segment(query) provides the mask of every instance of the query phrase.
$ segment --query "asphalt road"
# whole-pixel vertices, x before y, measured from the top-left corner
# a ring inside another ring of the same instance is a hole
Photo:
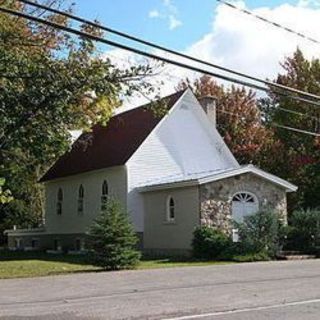
[[[159,319],[182,320],[196,319],[235,320],[265,319],[320,320],[320,260],[309,261],[277,262],[224,265],[205,267],[197,267],[103,273],[92,273],[29,279],[0,280],[0,319],[44,319],[48,320],[55,319]]]

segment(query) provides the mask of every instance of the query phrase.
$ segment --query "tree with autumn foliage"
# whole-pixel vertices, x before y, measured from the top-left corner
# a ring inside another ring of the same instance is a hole
[[[311,134],[298,132],[291,130],[275,127],[275,135],[281,142],[284,147],[285,153],[283,156],[285,161],[279,160],[279,169],[282,173],[282,176],[300,187],[297,193],[290,195],[290,203],[293,208],[303,207],[304,209],[319,207],[320,203],[320,138]],[[290,98],[274,94],[270,94],[268,98],[260,101],[262,108],[266,115],[266,123],[271,126],[275,124],[306,131],[313,133],[320,134],[320,110],[317,106],[301,101],[294,100]],[[317,95],[320,95],[320,59],[307,60],[300,49],[297,49],[293,56],[286,58],[282,66],[284,72],[278,75],[274,82]]]
[[[127,70],[120,70],[113,65],[110,60],[101,58],[94,43],[88,39],[75,37],[51,27],[2,13],[0,17],[0,179],[5,182],[6,194],[10,194],[13,200],[0,202],[0,235],[4,228],[10,228],[15,224],[21,227],[36,225],[40,222],[43,214],[43,190],[37,181],[53,162],[70,147],[70,129],[88,129],[97,122],[106,124],[113,110],[120,105],[120,93],[125,90],[127,95],[136,90],[142,90],[146,94],[153,89],[143,77],[152,73],[150,65],[134,66]],[[66,17],[26,6],[16,0],[0,0],[0,6],[28,13],[64,25],[71,25]],[[67,11],[73,11],[72,7],[66,7],[65,0],[51,1],[43,1],[43,3]],[[96,35],[102,35],[101,29],[83,25],[80,30]]]
[[[289,194],[288,201],[289,211],[302,207],[306,209],[320,207],[320,140],[319,136],[302,133],[279,127],[284,126],[320,134],[320,109],[316,106],[271,92],[268,97],[257,99],[253,92],[240,87],[225,87],[219,84],[211,77],[204,76],[191,83],[187,80],[180,83],[179,88],[191,86],[197,97],[210,95],[217,99],[217,126],[219,131],[235,156],[240,163],[252,163],[267,171],[286,179],[300,187],[296,193]],[[299,89],[313,94],[320,95],[320,59],[307,60],[298,48],[292,57],[288,57],[282,65],[284,73],[278,75],[274,82],[290,87]]]
[[[257,100],[254,92],[238,87],[232,86],[227,88],[217,83],[212,77],[207,76],[203,76],[192,83],[187,79],[179,84],[179,88],[191,87],[197,97],[208,96],[214,96],[217,100],[217,128],[237,160],[242,164],[254,163],[262,168],[276,166],[275,159],[269,155],[278,152],[281,145],[279,141],[273,136],[273,131],[264,126],[260,110],[257,104]]]

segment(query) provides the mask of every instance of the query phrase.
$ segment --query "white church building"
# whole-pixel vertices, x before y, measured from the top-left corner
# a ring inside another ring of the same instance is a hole
[[[192,234],[195,227],[199,225],[211,225],[232,235],[233,229],[232,222],[266,207],[278,212],[286,219],[287,212],[286,193],[296,191],[297,187],[282,179],[251,165],[241,166],[230,151],[216,128],[215,103],[214,99],[206,97],[198,101],[189,88],[162,99],[167,109],[161,115],[148,104],[113,116],[106,127],[97,125],[92,128],[92,132],[82,134],[74,143],[71,150],[62,156],[40,180],[45,185],[46,197],[45,225],[37,229],[7,231],[10,247],[31,250],[41,249],[78,251],[85,247],[86,233],[93,220],[100,212],[103,199],[111,196],[119,200],[126,209],[140,239],[140,248],[147,252],[184,253],[191,249]]]

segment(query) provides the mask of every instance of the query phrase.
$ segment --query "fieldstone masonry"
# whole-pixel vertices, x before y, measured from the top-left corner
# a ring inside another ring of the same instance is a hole
[[[232,229],[232,199],[235,194],[239,192],[249,192],[255,194],[258,200],[260,209],[267,208],[277,211],[286,224],[287,221],[287,211],[286,190],[271,182],[251,173],[247,173],[241,175],[205,184],[200,186],[200,206],[201,224],[204,225],[214,226],[224,231],[225,233],[230,234]]]

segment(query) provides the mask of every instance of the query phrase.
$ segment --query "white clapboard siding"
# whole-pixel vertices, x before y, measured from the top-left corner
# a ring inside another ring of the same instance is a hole
[[[144,213],[142,197],[136,189],[153,180],[176,175],[196,173],[226,168],[237,168],[239,165],[212,124],[211,125],[206,115],[190,90],[188,90],[179,100],[164,119],[162,120],[144,142],[127,162],[128,182],[128,192],[127,205],[132,219],[137,231],[142,233],[143,229],[143,221]]]

